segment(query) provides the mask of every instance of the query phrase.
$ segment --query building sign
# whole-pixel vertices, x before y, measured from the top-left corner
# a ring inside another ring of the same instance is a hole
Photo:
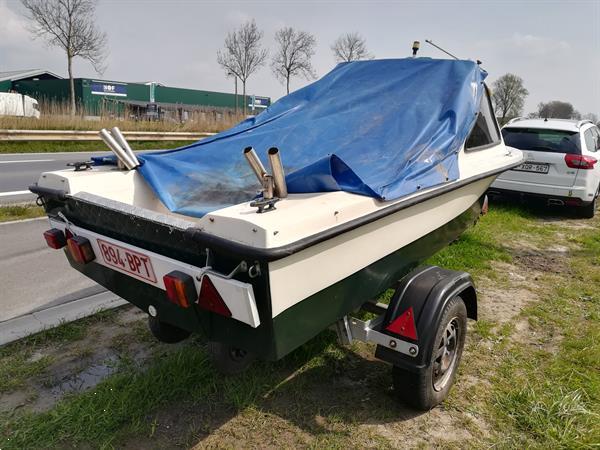
[[[93,81],[91,84],[91,93],[95,95],[105,95],[127,97],[127,85],[120,83],[112,83],[97,81]]]
[[[252,108],[253,111],[256,108],[266,108],[270,106],[271,102],[269,97],[265,97],[253,96],[250,98],[251,102],[248,106]]]

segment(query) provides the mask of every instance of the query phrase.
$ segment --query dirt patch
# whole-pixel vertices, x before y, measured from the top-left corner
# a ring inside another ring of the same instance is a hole
[[[531,271],[546,272],[559,274],[560,273],[568,273],[569,271],[566,265],[565,257],[561,256],[554,256],[547,253],[534,254],[530,253],[516,254],[514,257],[515,262],[524,268]]]
[[[137,364],[143,364],[150,355],[149,346],[131,337],[137,323],[145,320],[146,315],[133,306],[120,309],[110,320],[103,320],[90,326],[86,335],[83,339],[58,345],[50,345],[39,348],[29,356],[28,362],[33,363],[47,357],[53,361],[39,374],[29,379],[25,387],[16,391],[0,394],[0,411],[8,412],[20,409],[36,412],[42,412],[50,409],[67,394],[80,393],[92,388],[116,371],[124,358]],[[115,349],[109,344],[120,338],[128,344]]]

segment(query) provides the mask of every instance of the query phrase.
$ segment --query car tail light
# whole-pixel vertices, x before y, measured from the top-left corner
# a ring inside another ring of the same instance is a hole
[[[45,231],[43,235],[49,247],[55,249],[61,249],[67,244],[67,240],[62,230],[56,228],[52,228],[52,229]]]
[[[569,154],[565,154],[565,161],[568,167],[572,168],[583,169],[593,169],[597,159],[590,156]]]
[[[232,314],[208,275],[203,277],[197,304],[202,308],[214,312],[223,316],[230,317],[232,316]]]
[[[87,238],[80,236],[74,236],[67,239],[67,245],[70,253],[73,259],[77,262],[81,264],[87,264],[95,259],[95,255],[90,242]]]
[[[173,303],[184,308],[188,308],[196,299],[196,290],[193,278],[189,275],[180,271],[172,271],[163,277],[163,281],[166,289],[168,299]]]

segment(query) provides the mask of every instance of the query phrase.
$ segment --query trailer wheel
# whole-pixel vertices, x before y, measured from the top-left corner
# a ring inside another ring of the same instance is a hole
[[[254,360],[255,356],[251,353],[245,350],[226,344],[218,342],[210,341],[207,346],[207,350],[213,363],[219,372],[225,375],[236,375],[246,370]]]
[[[148,316],[148,325],[151,332],[158,341],[165,343],[177,343],[182,341],[189,337],[191,333],[188,331],[161,321],[157,317]]]
[[[428,367],[418,373],[408,371],[395,366],[392,372],[394,389],[402,401],[419,410],[429,410],[445,400],[454,381],[462,354],[465,340],[467,320],[466,306],[461,298],[457,296],[448,302],[437,327],[436,337],[433,342],[432,355]]]

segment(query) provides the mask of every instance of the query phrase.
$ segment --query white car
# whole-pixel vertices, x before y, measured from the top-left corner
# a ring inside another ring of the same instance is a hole
[[[600,186],[600,130],[589,120],[537,119],[513,119],[501,130],[506,145],[523,151],[525,162],[519,166],[500,175],[489,189],[489,194],[517,194],[545,198],[548,205],[563,205],[578,208],[582,216],[590,218],[594,216]]]

